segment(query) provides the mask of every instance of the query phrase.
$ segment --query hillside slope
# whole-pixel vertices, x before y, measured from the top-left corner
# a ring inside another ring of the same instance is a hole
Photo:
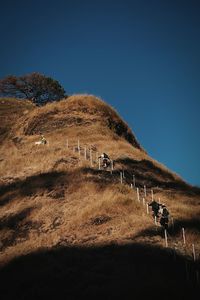
[[[1,119],[0,126],[0,142],[2,143],[8,136],[12,127],[16,122],[22,115],[26,115],[29,111],[35,108],[34,104],[27,100],[20,100],[13,98],[0,98],[0,121]]]
[[[119,296],[132,299],[133,294],[143,296],[154,296],[153,287],[159,282],[158,291],[165,290],[167,297],[177,297],[177,291],[185,296],[198,288],[197,279],[200,244],[199,234],[200,190],[189,185],[178,176],[159,163],[148,156],[127,125],[114,110],[101,100],[89,95],[75,95],[56,103],[52,103],[40,108],[32,107],[9,125],[0,148],[0,184],[1,191],[0,198],[1,272],[3,285],[0,290],[5,299],[12,299],[14,295],[28,300],[51,295],[73,299],[82,296],[91,297],[95,295],[109,299]],[[165,247],[164,232],[160,226],[155,225],[150,213],[148,215],[146,203],[152,199],[152,189],[154,198],[166,204],[172,216],[168,237],[168,248]],[[98,156],[105,151],[113,161],[113,169],[103,170],[99,166]],[[36,145],[40,134],[44,134],[48,142],[47,145]],[[183,245],[181,234],[182,227],[185,228],[187,243]],[[195,244],[196,262],[192,264],[192,244]],[[180,290],[184,281],[187,290]],[[187,264],[189,271],[185,272],[185,264]],[[9,287],[11,283],[14,287],[11,291]],[[10,115],[8,106],[6,115]],[[139,188],[139,200],[136,188]],[[146,185],[147,193],[143,189]],[[20,275],[16,281],[16,274]],[[169,287],[166,291],[166,282]]]

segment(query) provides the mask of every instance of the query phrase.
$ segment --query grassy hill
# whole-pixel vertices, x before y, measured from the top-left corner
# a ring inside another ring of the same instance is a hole
[[[187,299],[199,288],[198,281],[200,242],[200,206],[200,190],[185,183],[179,176],[148,156],[128,126],[120,117],[115,110],[99,99],[90,95],[75,95],[56,103],[52,103],[42,107],[35,107],[27,101],[20,101],[13,99],[0,99],[0,116],[6,116],[6,122],[1,121],[0,128],[5,128],[1,131],[0,162],[0,257],[2,282],[1,295],[6,299],[36,299],[53,296],[58,298],[81,299],[79,297],[113,299],[117,297],[128,299],[148,297],[176,298],[181,295]],[[168,246],[166,248],[163,229],[155,225],[151,213],[147,214],[147,204],[152,198],[152,189],[155,198],[166,204],[172,217],[168,234]],[[114,171],[99,169],[98,156],[105,151],[114,162]],[[47,145],[36,145],[40,134],[44,134],[48,142]],[[136,188],[131,188],[133,181],[133,175],[140,194],[139,202]],[[184,226],[186,235],[186,245],[182,242],[182,230]],[[192,244],[195,244],[196,262],[192,257]],[[125,174],[121,185],[120,172]],[[144,184],[148,190],[145,196]]]
[[[31,102],[27,100],[20,100],[13,98],[0,98],[0,121],[1,119],[0,126],[0,142],[2,143],[8,136],[12,127],[18,120],[22,115],[25,115],[33,109],[34,109],[35,105]]]

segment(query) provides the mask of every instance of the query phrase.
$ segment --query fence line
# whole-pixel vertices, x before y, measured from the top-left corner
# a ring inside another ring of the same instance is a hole
[[[139,187],[136,187],[136,179],[134,173],[132,176],[132,183],[130,184],[130,188],[132,189],[136,189],[137,199],[145,208],[146,205],[146,212],[148,216],[149,214],[149,207],[148,203],[146,203],[145,199],[147,196],[148,191],[147,190],[146,185],[144,185],[143,189],[144,197],[142,198],[142,202],[140,202],[140,194]],[[122,184],[126,184],[125,170],[123,169],[120,173],[120,183]],[[195,263],[197,259],[195,245],[193,242],[192,247],[192,253],[193,263]],[[169,247],[167,230],[165,228],[164,233],[165,243],[165,247]],[[89,151],[89,159],[91,167],[93,167],[93,161],[92,150],[90,146]],[[95,163],[96,161],[99,170],[101,170],[101,159],[98,158],[98,152],[96,152],[96,158]],[[182,228],[182,232],[183,244],[186,245],[186,241],[185,228]],[[77,145],[77,149],[78,153],[81,158],[81,152],[80,141],[78,138]],[[197,269],[195,272],[196,280],[196,281],[199,285],[199,272]],[[110,173],[113,174],[114,169],[113,160],[111,160]],[[188,263],[186,260],[186,277],[189,278],[189,274]],[[84,150],[84,159],[87,160],[87,148],[85,145]],[[151,194],[151,198],[153,202],[154,199],[154,193],[153,189],[150,190]],[[174,228],[174,220],[172,216],[171,218],[171,224],[173,230]],[[176,250],[174,247],[173,251],[174,255],[174,259],[176,260]],[[155,216],[154,221],[155,225],[158,226],[157,218]],[[68,150],[69,148],[69,141],[67,138],[66,147]],[[73,153],[74,152],[76,152],[76,147],[72,146]],[[158,198],[159,202],[160,204],[160,198]]]

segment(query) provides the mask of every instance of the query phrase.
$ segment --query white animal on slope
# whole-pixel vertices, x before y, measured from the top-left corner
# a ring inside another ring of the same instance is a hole
[[[43,145],[47,144],[47,141],[43,135],[42,134],[40,141],[35,142],[35,145]]]
[[[35,145],[40,145],[45,144],[41,141],[37,141],[36,143],[35,141]]]
[[[45,142],[41,140],[42,141],[39,141],[35,142],[35,145],[43,145],[47,144],[48,146],[48,142],[47,141]]]

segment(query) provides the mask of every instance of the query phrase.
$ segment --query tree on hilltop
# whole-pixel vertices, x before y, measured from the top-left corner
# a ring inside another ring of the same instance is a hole
[[[0,80],[0,96],[4,97],[8,97],[25,98],[31,100],[38,105],[43,105],[49,102],[59,100],[66,96],[65,91],[59,82],[50,77],[47,77],[39,73],[33,73],[19,77],[11,75],[4,78]]]

